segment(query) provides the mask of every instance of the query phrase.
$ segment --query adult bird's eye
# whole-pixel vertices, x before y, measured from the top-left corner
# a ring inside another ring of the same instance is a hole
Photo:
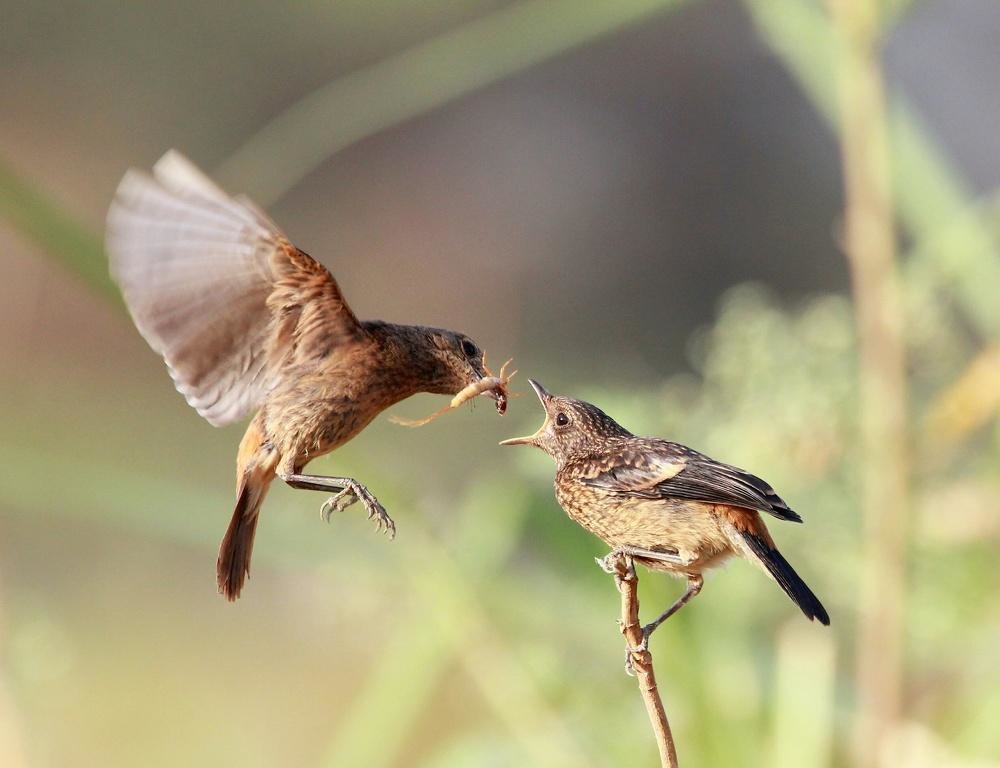
[[[555,421],[556,425],[561,427],[565,426],[569,423],[569,419],[565,413],[559,412],[556,416]]]
[[[477,356],[479,351],[475,344],[466,339],[461,341],[461,347],[464,354],[469,358],[473,358]]]

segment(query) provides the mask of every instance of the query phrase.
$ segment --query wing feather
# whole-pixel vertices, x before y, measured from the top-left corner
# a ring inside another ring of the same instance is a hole
[[[583,480],[586,484],[619,495],[650,499],[683,499],[736,506],[765,512],[785,520],[801,522],[801,517],[788,506],[765,481],[737,467],[716,461],[698,452],[675,443],[656,440],[641,440],[635,448],[621,452],[621,460],[614,466],[605,468],[593,477]]]
[[[214,426],[236,421],[258,408],[285,363],[296,358],[296,349],[329,336],[329,347],[360,331],[359,325],[327,269],[293,246],[267,215],[245,197],[232,198],[178,152],[170,151],[157,162],[151,175],[132,169],[123,177],[107,217],[107,246],[112,276],[120,286],[133,319],[150,346],[164,358],[176,386],[190,404]],[[304,318],[309,328],[299,328]]]

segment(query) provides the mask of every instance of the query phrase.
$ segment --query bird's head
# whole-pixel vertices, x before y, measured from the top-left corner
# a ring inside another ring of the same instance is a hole
[[[528,380],[538,397],[545,412],[545,421],[533,435],[505,440],[500,445],[530,445],[540,448],[559,462],[589,455],[604,448],[610,440],[621,437],[629,437],[630,433],[597,407],[587,402],[549,393],[536,380]]]
[[[434,394],[455,395],[467,386],[476,382],[490,375],[485,366],[484,354],[481,348],[470,338],[464,334],[442,329],[423,329],[427,335],[432,370],[426,378],[426,385],[422,390]],[[494,390],[487,390],[484,394],[496,401],[498,411],[502,413],[506,406],[506,395]]]

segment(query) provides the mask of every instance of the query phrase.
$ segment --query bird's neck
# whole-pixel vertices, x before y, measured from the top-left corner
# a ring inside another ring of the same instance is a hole
[[[379,321],[365,321],[363,325],[371,341],[378,351],[379,366],[384,377],[384,385],[394,403],[420,392],[447,393],[446,380],[447,371],[443,371],[439,358],[434,354],[435,349],[429,330],[423,326],[403,325]]]
[[[583,445],[568,451],[556,458],[558,472],[569,475],[586,474],[592,471],[593,467],[607,462],[608,456],[616,454],[623,442],[632,435],[622,428],[623,434],[605,438],[598,444],[591,444]]]

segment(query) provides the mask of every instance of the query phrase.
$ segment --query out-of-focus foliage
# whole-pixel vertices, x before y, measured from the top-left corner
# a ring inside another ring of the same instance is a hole
[[[493,448],[498,439],[533,428],[540,415],[530,395],[514,402],[504,423],[486,407],[409,433],[380,421],[357,440],[313,465],[318,472],[347,468],[377,492],[400,525],[392,545],[373,534],[360,513],[349,512],[323,528],[314,513],[322,497],[275,488],[264,510],[252,581],[238,605],[226,606],[213,592],[214,549],[230,507],[230,458],[240,430],[212,431],[186,410],[119,311],[80,297],[53,267],[44,286],[93,316],[93,350],[61,347],[58,332],[5,334],[3,350],[33,366],[0,379],[0,766],[80,766],[626,766],[651,764],[656,754],[634,682],[623,675],[615,588],[591,560],[602,546],[563,517],[551,495],[552,464],[539,454]],[[597,339],[588,377],[569,378],[581,361],[563,361],[539,329],[522,342],[545,348],[531,374],[553,389],[595,401],[635,432],[668,436],[766,477],[807,520],[803,527],[776,522],[770,527],[782,550],[826,604],[834,621],[830,630],[807,624],[776,587],[744,561],[712,573],[701,596],[652,641],[662,690],[684,766],[837,766],[850,764],[858,571],[862,555],[854,321],[849,297],[830,290],[790,299],[773,287],[743,282],[722,294],[712,320],[688,340],[685,371],[665,378],[604,370]],[[994,206],[972,199],[907,108],[892,117],[897,206],[909,247],[903,258],[916,497],[907,600],[906,712],[884,766],[995,766],[1000,755],[1000,689],[994,652],[1000,640],[1000,589],[995,564],[1000,528],[1000,431],[995,393],[1000,230]],[[831,115],[829,31],[819,5],[792,0],[746,0],[750,20],[820,113]],[[0,235],[30,242],[32,260],[55,254],[86,278],[97,237],[42,195],[44,178],[25,182],[3,169],[0,179]],[[670,602],[680,585],[642,573],[641,596],[647,615]],[[31,283],[8,299],[21,319],[32,316]],[[887,23],[899,25],[913,3],[881,3]],[[583,279],[577,274],[550,288],[573,292]],[[673,274],[698,266],[682,258],[669,266]],[[82,355],[106,361],[103,366],[73,365]],[[491,10],[469,2],[462,12]]]

